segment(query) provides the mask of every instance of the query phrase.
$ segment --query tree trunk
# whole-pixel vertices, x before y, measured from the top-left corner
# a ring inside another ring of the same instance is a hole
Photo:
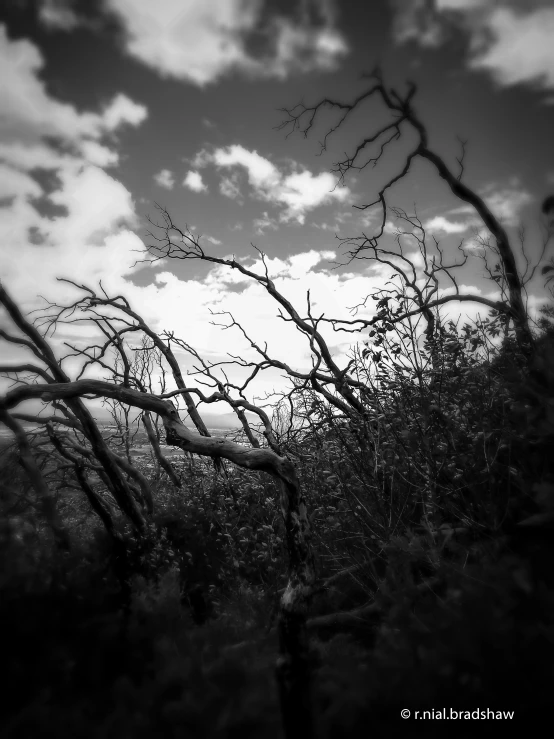
[[[307,628],[307,618],[315,582],[315,566],[311,545],[310,526],[305,502],[299,488],[293,465],[287,460],[290,467],[290,478],[288,482],[282,481],[281,504],[284,519],[289,562],[289,577],[286,589],[281,599],[278,627],[280,652],[276,669],[285,734],[287,739],[312,739],[314,735],[314,712],[312,690],[312,674],[313,666]]]
[[[174,486],[178,488],[183,486],[171,464],[164,456],[161,450],[156,433],[151,420],[150,414],[146,412],[142,414],[142,422],[146,431],[148,438],[159,466],[165,471]]]

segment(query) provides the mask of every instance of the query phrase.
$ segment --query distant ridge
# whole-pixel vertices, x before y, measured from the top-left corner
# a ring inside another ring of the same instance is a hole
[[[208,428],[219,429],[236,429],[241,427],[240,421],[234,413],[230,412],[225,414],[206,413],[201,414],[203,420]],[[113,421],[112,417],[106,409],[100,407],[92,409],[95,419],[99,424],[106,425],[110,425]],[[184,419],[187,426],[194,426],[189,418],[185,418],[185,412],[180,415]],[[247,414],[251,418],[251,414]]]

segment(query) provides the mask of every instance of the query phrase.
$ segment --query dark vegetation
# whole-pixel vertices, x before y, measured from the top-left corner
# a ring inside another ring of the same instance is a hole
[[[174,335],[156,336],[124,300],[81,286],[74,306],[50,306],[33,327],[2,289],[2,302],[15,328],[2,336],[34,350],[34,364],[0,368],[17,382],[0,402],[1,420],[9,431],[1,451],[0,608],[4,686],[2,737],[283,737],[358,737],[390,733],[444,735],[444,722],[401,720],[399,710],[509,710],[529,726],[548,716],[554,684],[554,310],[546,308],[537,326],[512,302],[520,277],[505,274],[506,260],[488,243],[496,263],[489,271],[502,294],[485,320],[459,326],[442,319],[434,285],[450,272],[437,243],[429,244],[418,217],[395,211],[404,233],[413,233],[426,267],[427,287],[410,275],[415,266],[403,252],[385,252],[376,241],[357,245],[398,270],[386,288],[375,294],[375,318],[333,322],[334,329],[352,331],[353,350],[347,369],[338,369],[319,331],[322,319],[300,317],[267,277],[205,254],[193,236],[176,228],[167,215],[151,256],[202,259],[240,270],[262,283],[311,344],[314,368],[303,375],[255,347],[260,361],[238,360],[253,373],[276,365],[289,375],[291,388],[276,404],[270,417]],[[65,374],[43,336],[73,319],[95,324],[103,334],[103,345],[71,348],[106,379],[84,386]],[[195,406],[198,400],[228,402],[244,424],[233,445],[225,446],[204,427]],[[96,436],[79,398],[90,394],[108,398],[114,423]],[[171,347],[191,352],[203,380],[212,384],[211,397],[186,386]],[[186,431],[171,406],[166,375],[177,389],[198,432]],[[16,408],[27,397],[41,397],[45,412],[31,417]],[[449,735],[468,736],[476,727],[466,721],[448,721]],[[390,99],[414,117],[409,100]],[[247,419],[243,411],[257,414],[258,426]]]

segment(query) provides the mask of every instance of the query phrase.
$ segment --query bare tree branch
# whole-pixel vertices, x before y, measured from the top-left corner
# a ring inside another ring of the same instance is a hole
[[[417,87],[409,82],[406,93],[402,94],[393,89],[385,87],[379,69],[370,76],[372,81],[369,89],[358,95],[350,104],[326,98],[313,106],[298,105],[284,112],[288,115],[279,128],[302,132],[306,137],[324,108],[342,111],[339,121],[329,129],[322,144],[322,149],[326,148],[329,136],[336,132],[350,115],[368,100],[375,99],[391,112],[397,127],[404,123],[417,135],[417,141],[406,157],[404,166],[400,172],[388,180],[381,188],[376,199],[364,206],[355,206],[365,209],[378,204],[382,207],[382,217],[379,227],[372,236],[360,238],[358,245],[349,254],[351,260],[360,257],[366,248],[375,248],[384,232],[387,214],[386,192],[396,183],[406,176],[413,161],[418,158],[428,161],[448,187],[454,196],[473,207],[485,226],[494,238],[505,276],[507,286],[509,311],[515,327],[519,343],[526,351],[530,351],[534,343],[522,296],[523,285],[517,268],[515,256],[507,232],[482,198],[462,181],[465,143],[462,144],[462,157],[458,160],[461,169],[457,177],[449,168],[443,158],[429,147],[427,131],[411,104]],[[333,171],[338,172],[341,181],[351,169],[359,170],[370,162],[375,165],[379,162],[390,144],[399,138],[400,131],[382,144],[376,156],[364,162],[359,160],[367,146],[375,143],[393,124],[386,124],[374,134],[365,138],[359,145],[355,146],[353,154],[338,162]]]
[[[82,395],[75,395],[68,398],[68,405],[73,414],[77,417],[94,451],[96,457],[104,469],[106,475],[109,479],[115,497],[122,509],[129,517],[138,529],[143,529],[145,525],[145,519],[140,511],[124,478],[111,456],[103,438],[93,417],[81,399]],[[4,306],[13,322],[29,339],[28,343],[33,351],[47,366],[57,383],[69,383],[69,378],[63,370],[47,341],[32,324],[25,319],[15,303],[0,283],[0,301]]]
[[[24,428],[8,411],[7,407],[0,399],[0,421],[13,433],[19,448],[20,462],[39,498],[40,504],[53,533],[57,546],[68,551],[70,547],[69,537],[63,526],[57,507],[55,497],[46,483],[39,467],[36,462]]]

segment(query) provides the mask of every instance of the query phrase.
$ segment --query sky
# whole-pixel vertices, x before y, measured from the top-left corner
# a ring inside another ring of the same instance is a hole
[[[455,170],[461,139],[467,142],[463,180],[480,194],[508,228],[517,248],[519,229],[524,228],[527,255],[537,257],[546,234],[540,206],[554,188],[554,0],[376,0],[369,2],[322,0],[98,0],[4,0],[0,16],[0,278],[26,312],[39,307],[44,296],[59,303],[76,299],[76,291],[55,278],[64,277],[126,297],[153,328],[175,332],[210,362],[222,361],[231,353],[249,356],[250,346],[238,330],[211,325],[229,320],[219,312],[229,311],[257,343],[267,342],[271,355],[302,370],[310,366],[309,342],[292,326],[276,317],[277,307],[260,286],[227,269],[188,260],[145,264],[151,219],[159,219],[156,203],[167,209],[176,223],[200,237],[205,251],[218,257],[235,257],[252,270],[264,269],[254,245],[266,254],[268,269],[278,288],[305,316],[308,289],[314,314],[343,318],[389,275],[368,261],[349,262],[339,238],[369,233],[379,223],[378,209],[359,209],[374,200],[380,188],[402,165],[410,134],[389,150],[379,166],[350,174],[340,183],[332,166],[384,121],[382,108],[369,103],[331,137],[323,153],[319,142],[336,119],[326,113],[307,138],[278,129],[287,109],[302,101],[310,105],[325,97],[348,101],[368,87],[367,74],[379,64],[386,84],[403,91],[408,80],[418,84],[414,107],[428,129],[430,145]],[[469,208],[456,201],[428,165],[420,164],[390,192],[389,203],[417,214],[429,234],[455,255],[461,242],[470,257],[459,278],[464,291],[494,298],[494,286],[486,280],[475,237],[487,236]],[[351,344],[368,336],[326,333],[339,363],[345,363]],[[259,376],[251,391],[259,399],[284,385],[275,371]],[[53,343],[61,355],[64,340],[78,344],[88,337],[71,326],[61,329]],[[531,312],[543,304],[547,296],[539,279],[529,285]],[[394,249],[397,224],[390,218],[382,244]],[[13,346],[3,347],[4,359],[17,361],[24,355]],[[469,317],[483,314],[483,307],[463,305]],[[184,368],[192,369],[191,358],[181,353]]]

